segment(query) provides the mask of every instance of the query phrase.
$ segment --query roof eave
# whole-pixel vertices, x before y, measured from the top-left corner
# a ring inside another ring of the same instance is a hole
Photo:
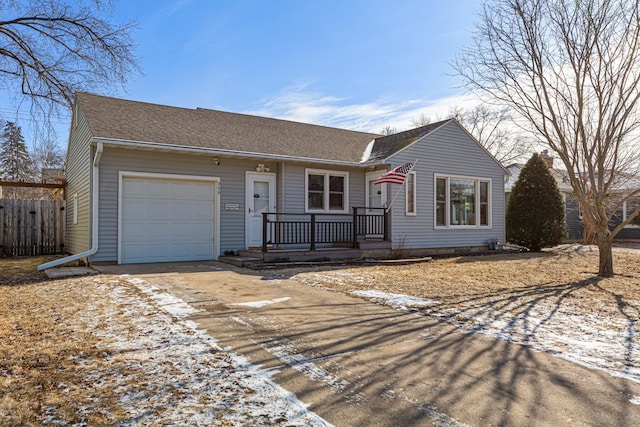
[[[378,165],[385,163],[380,161],[372,162],[354,162],[341,160],[312,158],[286,155],[221,149],[202,147],[193,147],[180,145],[156,143],[154,142],[129,140],[100,137],[93,137],[92,141],[114,146],[137,149],[172,152],[182,152],[186,153],[228,156],[256,159],[268,159],[276,161],[289,161],[318,164],[351,167],[365,167]]]

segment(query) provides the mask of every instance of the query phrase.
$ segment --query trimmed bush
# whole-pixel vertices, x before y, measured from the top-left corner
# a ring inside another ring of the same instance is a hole
[[[506,220],[506,232],[508,241],[525,247],[531,251],[538,252],[544,248],[558,245],[566,235],[565,212],[563,199],[556,182],[541,155],[534,154],[521,171],[520,175],[512,191],[507,209]]]

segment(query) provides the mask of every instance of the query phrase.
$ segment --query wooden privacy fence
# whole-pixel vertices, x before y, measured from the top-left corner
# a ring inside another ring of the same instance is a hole
[[[65,202],[61,200],[34,200],[0,199],[0,256],[16,256],[57,254],[64,253],[65,227]]]

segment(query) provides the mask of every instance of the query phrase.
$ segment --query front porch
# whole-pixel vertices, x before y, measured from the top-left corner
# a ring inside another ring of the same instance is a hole
[[[308,213],[262,213],[262,245],[258,248],[251,248],[239,252],[240,256],[255,258],[265,262],[313,261],[324,260],[374,258],[388,258],[391,254],[391,246],[389,227],[389,216],[385,208],[352,207],[352,214]]]
[[[259,249],[251,249],[239,251],[239,257],[245,257],[267,263],[290,262],[318,262],[336,260],[354,260],[366,258],[375,258],[382,259],[391,257],[391,242],[362,242],[358,248],[340,247],[339,246],[331,247],[318,248],[314,250],[306,249],[271,249],[267,252],[263,252]]]

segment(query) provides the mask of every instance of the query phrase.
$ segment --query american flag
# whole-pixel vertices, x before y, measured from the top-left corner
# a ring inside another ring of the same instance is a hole
[[[406,178],[406,175],[415,167],[416,161],[412,162],[409,162],[399,166],[388,172],[381,175],[378,179],[374,181],[374,184],[390,183],[393,184],[403,184]]]

